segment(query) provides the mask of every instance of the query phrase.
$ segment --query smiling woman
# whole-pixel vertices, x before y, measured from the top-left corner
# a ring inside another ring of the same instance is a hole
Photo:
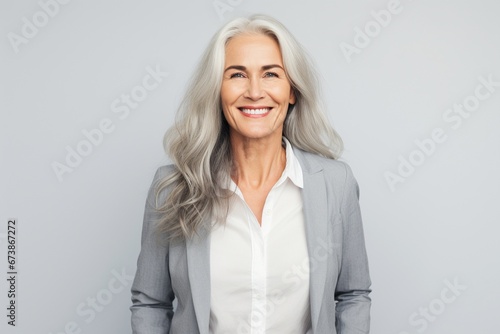
[[[360,211],[358,185],[349,166],[338,160],[343,142],[327,121],[318,96],[317,80],[311,63],[300,45],[282,24],[269,16],[255,15],[230,21],[214,35],[192,79],[179,110],[178,122],[166,133],[165,146],[174,164],[158,168],[148,195],[143,225],[142,244],[132,291],[132,325],[134,333],[338,333],[368,333],[371,286]]]

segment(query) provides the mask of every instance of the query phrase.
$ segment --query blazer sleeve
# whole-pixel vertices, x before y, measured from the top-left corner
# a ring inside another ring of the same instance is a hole
[[[336,311],[336,326],[337,334],[365,334],[369,333],[370,327],[370,316],[371,298],[369,297],[371,284],[362,223],[362,219],[359,202],[359,187],[350,167],[344,162],[346,172],[345,177],[343,196],[341,204],[341,213],[343,228],[343,233],[341,265],[335,293],[335,299],[337,300]]]
[[[168,246],[159,243],[155,233],[154,223],[160,217],[156,209],[156,185],[159,180],[164,177],[167,171],[167,166],[159,168],[155,175],[147,197],[144,214],[141,242],[141,249],[138,257],[136,274],[131,289],[132,298],[131,315],[131,322],[133,334],[164,334],[169,333],[170,329],[171,320],[174,314],[173,305],[174,294],[172,289],[169,268]]]

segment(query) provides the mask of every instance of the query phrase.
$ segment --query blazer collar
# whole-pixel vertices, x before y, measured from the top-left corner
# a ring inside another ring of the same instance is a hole
[[[302,150],[294,146],[292,146],[295,155],[299,161],[300,164],[304,174],[314,174],[322,171],[323,169],[322,165],[318,163],[318,162],[315,155],[311,153]]]

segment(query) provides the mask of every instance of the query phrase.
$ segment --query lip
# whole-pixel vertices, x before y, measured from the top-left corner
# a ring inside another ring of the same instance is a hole
[[[267,116],[271,111],[273,108],[274,107],[266,106],[241,106],[243,107],[238,107],[242,115],[243,115],[250,118],[259,118]],[[250,113],[248,112],[243,111],[243,109],[250,110],[256,110],[267,109],[267,112]]]

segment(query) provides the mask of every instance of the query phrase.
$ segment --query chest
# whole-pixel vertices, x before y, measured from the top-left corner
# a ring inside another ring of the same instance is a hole
[[[246,201],[238,195],[232,198],[226,224],[212,229],[210,251],[211,317],[213,324],[235,328],[236,324],[232,323],[233,319],[249,318],[249,325],[254,319],[263,318],[265,324],[253,323],[254,328],[290,328],[286,331],[291,333],[298,328],[305,332],[308,322],[297,319],[307,319],[309,312],[309,261],[301,194],[299,188],[286,186],[278,191],[271,191],[265,199],[262,208],[262,220],[260,225]],[[290,319],[296,319],[296,323],[292,323]],[[226,305],[232,305],[229,310]]]

